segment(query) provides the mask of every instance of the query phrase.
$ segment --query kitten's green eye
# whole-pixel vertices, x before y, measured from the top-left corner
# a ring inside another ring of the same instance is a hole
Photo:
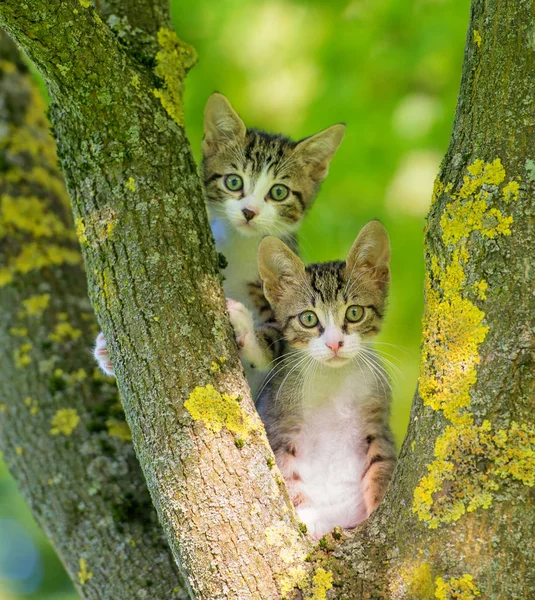
[[[225,186],[231,191],[238,191],[242,190],[243,186],[243,180],[240,176],[235,174],[231,174],[226,176],[224,180]]]
[[[316,314],[312,311],[303,311],[298,317],[300,322],[304,327],[309,328],[315,327],[318,323],[318,318]]]
[[[284,185],[280,184],[276,184],[271,187],[268,196],[272,199],[277,201],[281,201],[286,199],[289,194],[289,189]]]
[[[347,308],[345,318],[348,322],[355,323],[360,322],[364,318],[365,312],[364,307],[357,305],[353,305]]]

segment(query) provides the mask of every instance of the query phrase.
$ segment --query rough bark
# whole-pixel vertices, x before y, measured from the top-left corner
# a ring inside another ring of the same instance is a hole
[[[113,34],[88,2],[40,0],[29,4],[9,0],[0,5],[0,20],[44,75],[52,100],[51,117],[58,142],[58,152],[68,185],[89,282],[89,295],[109,344],[123,404],[137,454],[171,548],[186,577],[192,596],[200,598],[278,598],[291,568],[300,567],[309,545],[297,525],[264,433],[250,399],[226,313],[218,266],[195,165],[182,125],[181,93],[185,74],[194,61],[194,51],[165,29],[158,32],[160,51],[155,58],[156,67],[139,60]],[[291,541],[292,547],[281,553],[282,544]]]
[[[224,309],[213,248],[195,170],[180,121],[180,87],[192,53],[166,34],[157,36],[166,48],[153,72],[118,43],[89,9],[72,17],[76,2],[35,2],[31,9],[12,0],[0,5],[0,18],[46,75],[54,102],[53,117],[74,206],[95,308],[110,343],[134,443],[167,536],[191,586],[191,595],[200,598],[276,598],[299,586],[303,598],[452,598],[528,598],[535,587],[535,568],[526,531],[532,530],[535,441],[533,410],[533,210],[531,200],[535,179],[533,148],[534,17],[531,2],[473,1],[460,95],[451,143],[439,176],[426,234],[427,279],[421,378],[399,464],[387,497],[375,515],[352,535],[329,536],[314,553],[305,558],[307,547],[292,519],[263,437],[240,373]],[[178,80],[162,65],[169,60],[169,40],[176,49]],[[157,101],[161,98],[174,122]]]
[[[354,537],[323,560],[331,561],[345,579],[337,598],[469,599],[474,597],[530,599],[535,589],[535,562],[531,532],[535,530],[535,427],[534,423],[535,271],[534,189],[535,59],[533,3],[526,1],[473,0],[459,97],[450,145],[438,176],[426,230],[426,295],[422,355],[419,385],[397,470],[384,506]],[[343,566],[353,564],[355,577],[348,577]]]
[[[50,136],[41,95],[13,43],[3,32],[0,41],[0,173],[0,374],[0,445],[7,463],[33,513],[55,547],[83,598],[113,599],[186,597],[138,464],[113,380],[101,376],[93,367],[90,351],[97,327],[87,295],[86,278],[72,222],[70,202],[57,162],[54,142]]]

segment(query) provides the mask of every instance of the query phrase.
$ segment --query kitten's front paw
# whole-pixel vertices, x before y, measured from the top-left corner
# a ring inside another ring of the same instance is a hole
[[[227,299],[227,307],[229,314],[230,321],[233,327],[238,345],[243,349],[245,347],[248,340],[254,339],[254,324],[252,314],[243,304],[232,299]]]
[[[107,375],[114,375],[114,371],[109,356],[107,347],[107,343],[103,333],[101,332],[98,336],[96,340],[96,344],[94,350],[94,357],[97,362],[100,369]]]
[[[299,518],[307,527],[308,534],[314,539],[318,540],[331,531],[332,527],[323,519],[321,517],[315,508],[308,506],[299,506],[295,509]]]

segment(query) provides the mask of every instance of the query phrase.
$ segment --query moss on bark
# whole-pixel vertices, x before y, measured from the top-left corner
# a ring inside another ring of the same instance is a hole
[[[0,283],[0,374],[0,444],[8,466],[36,518],[52,542],[83,598],[156,598],[185,597],[180,579],[156,516],[131,443],[124,434],[127,428],[114,382],[95,370],[89,353],[97,328],[87,296],[85,275],[73,228],[69,199],[57,163],[54,142],[50,136],[41,97],[13,43],[2,33],[0,39],[0,120],[3,132],[0,141],[0,253],[3,277]]]

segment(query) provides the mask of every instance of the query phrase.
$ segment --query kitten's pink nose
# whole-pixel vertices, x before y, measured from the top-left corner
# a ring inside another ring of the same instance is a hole
[[[327,343],[326,342],[327,348],[328,347],[336,354],[341,347],[342,347],[344,343],[341,339],[340,341],[334,341]]]
[[[242,212],[247,222],[251,221],[258,213],[255,211],[248,208],[244,208],[243,207]]]

